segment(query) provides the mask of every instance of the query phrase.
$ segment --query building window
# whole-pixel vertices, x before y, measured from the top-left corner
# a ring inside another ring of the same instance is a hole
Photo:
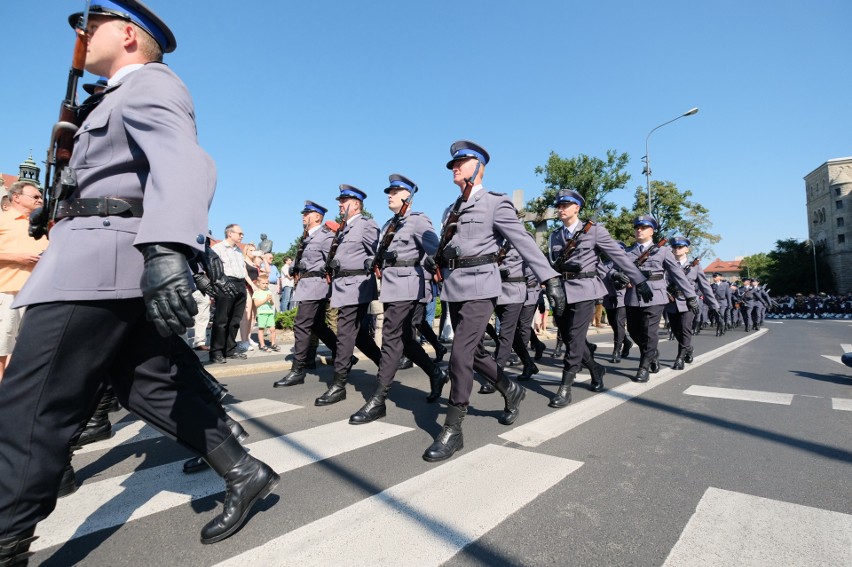
[[[842,200],[839,200],[835,201],[835,206],[837,210],[842,209],[843,207],[843,202]]]
[[[845,242],[845,234],[839,234],[837,238],[838,240],[838,244],[844,244]]]
[[[840,196],[841,194],[841,188],[842,187],[838,186],[836,187],[835,188],[835,195]]]
[[[844,219],[843,217],[839,217],[836,219],[837,225],[837,227],[844,227]]]

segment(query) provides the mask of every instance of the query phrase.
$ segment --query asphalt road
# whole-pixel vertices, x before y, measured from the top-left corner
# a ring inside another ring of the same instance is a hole
[[[214,546],[201,546],[197,533],[221,505],[223,483],[210,472],[186,477],[179,469],[188,452],[146,428],[125,412],[113,414],[117,435],[74,456],[81,489],[60,501],[54,514],[40,525],[32,565],[70,565],[459,565],[851,565],[852,551],[852,370],[839,363],[839,357],[852,341],[852,321],[794,321],[768,322],[758,334],[734,330],[719,338],[706,330],[695,338],[697,360],[684,371],[668,370],[677,348],[661,329],[662,371],[644,385],[631,383],[637,360],[635,352],[619,365],[608,364],[609,334],[590,337],[600,345],[598,360],[607,366],[606,391],[595,395],[584,388],[589,376],[583,372],[570,407],[557,411],[546,406],[558,383],[559,370],[546,355],[538,379],[530,383],[518,422],[507,428],[496,423],[503,404],[499,395],[474,395],[464,426],[465,448],[449,461],[429,465],[420,456],[442,425],[445,403],[427,405],[428,378],[416,368],[398,373],[385,419],[359,427],[346,422],[372,392],[374,365],[362,360],[352,373],[346,401],[321,409],[312,405],[331,378],[331,367],[322,367],[301,386],[273,390],[271,385],[283,372],[256,372],[284,365],[279,361],[225,371],[234,411],[250,434],[247,445],[282,474],[282,483],[238,534]]]

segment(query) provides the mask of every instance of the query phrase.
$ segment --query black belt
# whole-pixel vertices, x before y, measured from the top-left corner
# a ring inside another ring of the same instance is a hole
[[[496,263],[497,258],[497,254],[490,254],[490,255],[475,257],[467,257],[448,259],[450,258],[445,258],[443,267],[451,269],[464,268]]]
[[[143,205],[141,199],[109,197],[69,199],[58,202],[56,219],[85,216],[110,216],[141,217],[143,213]]]
[[[387,259],[383,262],[385,267],[409,267],[416,266],[420,264],[419,257],[414,259],[406,260],[395,260]]]
[[[324,277],[325,273],[324,271],[307,271],[309,272],[300,273],[299,278],[300,276],[300,279],[316,277]]]
[[[513,283],[526,282],[526,278],[522,276],[518,276],[520,277],[504,277],[506,278],[501,277],[501,281],[507,283]]]
[[[641,273],[645,276],[648,281],[658,281],[664,278],[664,273],[651,273],[650,271],[642,270]]]
[[[576,279],[585,279],[597,277],[597,272],[592,271],[590,272],[563,272],[561,275],[563,279],[571,280]]]
[[[370,270],[362,269],[360,270],[340,270],[334,274],[334,278],[341,277],[356,276],[367,275],[371,273]]]

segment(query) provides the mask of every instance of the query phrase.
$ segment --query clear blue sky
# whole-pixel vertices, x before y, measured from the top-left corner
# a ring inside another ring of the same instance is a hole
[[[714,230],[724,238],[713,250],[724,259],[772,250],[777,239],[808,237],[803,176],[829,159],[852,155],[852,49],[852,4],[847,0],[780,1],[650,2],[497,1],[473,3],[431,1],[314,1],[256,0],[252,2],[145,0],[169,24],[178,39],[178,50],[165,58],[194,95],[200,141],[218,163],[219,185],[210,214],[210,226],[219,237],[226,223],[239,222],[252,242],[264,231],[283,250],[301,233],[299,209],[306,198],[333,208],[340,183],[354,184],[368,193],[366,207],[381,221],[389,216],[382,191],[390,173],[403,173],[421,186],[413,207],[436,219],[458,193],[445,166],[453,140],[470,139],[482,144],[493,156],[484,183],[489,190],[504,192],[523,189],[528,200],[541,192],[544,183],[533,171],[554,151],[565,158],[582,153],[602,157],[609,148],[630,154],[628,188],[612,196],[619,205],[631,205],[634,187],[644,185],[641,160],[650,129],[697,105],[701,112],[655,131],[649,142],[654,179],[674,181],[710,210]],[[0,10],[4,28],[0,171],[13,174],[32,148],[35,160],[41,163],[65,87],[73,40],[66,15],[83,7],[83,0],[41,0],[37,3],[3,0]]]

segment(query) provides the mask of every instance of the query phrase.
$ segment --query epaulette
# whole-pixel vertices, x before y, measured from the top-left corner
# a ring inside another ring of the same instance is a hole
[[[508,196],[507,193],[501,193],[493,191],[488,191],[489,194],[496,196]]]
[[[423,215],[424,213],[420,211],[413,211],[409,213],[409,214],[413,216],[417,215],[418,216]]]

